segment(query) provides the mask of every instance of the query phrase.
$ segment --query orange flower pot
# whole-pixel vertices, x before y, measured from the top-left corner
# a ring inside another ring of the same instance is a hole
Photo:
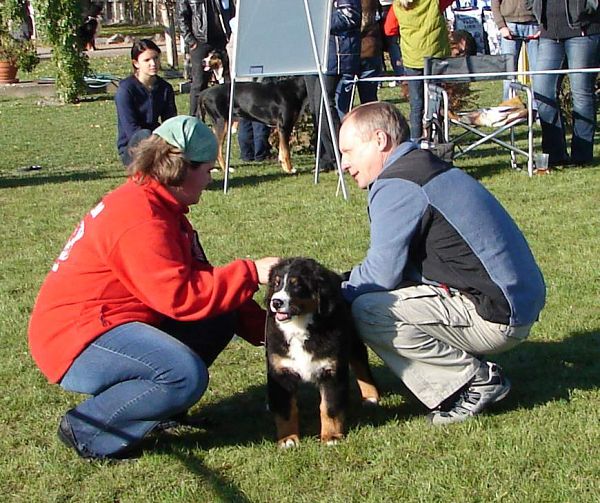
[[[17,70],[17,66],[13,63],[8,61],[0,61],[0,83],[5,84],[18,82],[18,79],[16,77]]]

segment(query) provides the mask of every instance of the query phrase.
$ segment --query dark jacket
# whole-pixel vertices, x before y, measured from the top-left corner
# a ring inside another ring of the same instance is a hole
[[[350,301],[362,294],[372,291],[394,290],[407,283],[445,285],[451,290],[458,290],[473,302],[479,315],[487,321],[513,326],[526,325],[536,321],[545,301],[545,286],[543,277],[524,237],[513,220],[493,195],[474,179],[462,171],[442,161],[426,150],[417,149],[414,144],[408,142],[400,145],[391,155],[383,171],[370,187],[368,205],[371,228],[371,241],[365,261],[352,269],[349,280],[342,285],[344,297]]]
[[[208,43],[216,48],[223,49],[231,33],[229,23],[230,19],[235,16],[235,6],[231,0],[229,10],[223,10],[220,0],[177,0],[177,17],[179,28],[186,44],[190,46],[196,43]]]
[[[141,129],[153,130],[160,125],[159,119],[163,122],[167,119],[177,115],[174,92],[172,86],[162,78],[157,77],[153,90],[149,90],[133,75],[120,82],[115,98],[115,102],[117,111],[118,129],[117,147],[121,155],[125,152],[129,141],[135,132]]]
[[[360,73],[361,31],[361,0],[338,0],[333,2],[329,41],[327,75],[354,75]]]
[[[545,38],[561,39],[600,33],[600,11],[598,8],[598,0],[532,0],[533,4],[532,10],[542,29],[541,37]]]

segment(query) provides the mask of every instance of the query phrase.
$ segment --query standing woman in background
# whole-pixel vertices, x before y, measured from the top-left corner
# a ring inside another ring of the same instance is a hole
[[[118,124],[118,134],[117,145],[120,157],[125,166],[129,165],[132,160],[128,149],[148,137],[162,122],[177,115],[174,92],[172,86],[158,75],[160,67],[160,49],[154,42],[148,39],[141,39],[133,44],[131,55],[133,74],[120,82],[115,98]]]
[[[565,67],[571,69],[597,67],[600,63],[600,13],[597,2],[594,8],[592,1],[568,0],[533,0],[533,11],[541,26],[536,65],[536,71],[557,70]],[[591,163],[593,158],[593,148],[596,124],[596,110],[593,91],[597,73],[572,73],[568,75],[571,91],[573,126],[570,158],[567,152],[564,123],[558,98],[558,91],[562,75],[546,73],[534,76],[534,90],[542,132],[542,151],[549,154],[549,166],[572,164],[582,165]]]

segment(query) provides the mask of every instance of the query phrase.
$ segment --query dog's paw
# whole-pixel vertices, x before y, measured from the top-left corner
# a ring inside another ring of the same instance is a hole
[[[291,175],[297,174],[297,170],[296,168],[292,168],[288,170],[285,170],[284,168],[285,173]]]
[[[343,438],[343,434],[337,434],[333,435],[321,436],[321,443],[322,443],[327,446],[334,446],[338,444]]]
[[[286,449],[297,447],[299,444],[299,439],[296,435],[293,435],[289,436],[279,440],[278,443],[279,448]]]

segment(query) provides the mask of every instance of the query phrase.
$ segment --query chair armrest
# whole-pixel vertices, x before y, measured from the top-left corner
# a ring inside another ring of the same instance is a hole
[[[522,91],[527,92],[528,90],[531,91],[530,87],[520,82],[514,81],[509,81],[509,84],[511,88],[513,88],[518,91]]]

